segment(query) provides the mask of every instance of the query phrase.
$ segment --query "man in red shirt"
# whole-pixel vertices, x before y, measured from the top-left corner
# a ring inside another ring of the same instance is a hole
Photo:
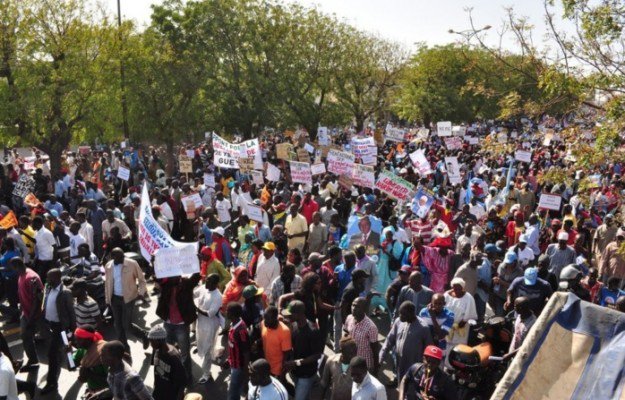
[[[14,269],[18,275],[18,295],[22,313],[20,321],[21,337],[23,343],[24,351],[28,359],[27,363],[23,366],[24,371],[38,367],[39,363],[34,341],[34,335],[42,315],[43,285],[39,275],[31,269],[26,267],[21,257],[15,257],[9,262],[10,267]]]
[[[311,196],[311,193],[307,192],[304,197],[302,201],[300,209],[300,213],[304,216],[306,220],[309,225],[313,222],[313,214],[319,210],[318,203],[313,200]]]
[[[228,333],[228,362],[231,372],[231,377],[228,392],[228,400],[239,400],[248,380],[248,366],[250,358],[250,342],[246,324],[241,317],[243,312],[242,305],[232,302],[227,305],[227,318],[231,321],[232,325]]]

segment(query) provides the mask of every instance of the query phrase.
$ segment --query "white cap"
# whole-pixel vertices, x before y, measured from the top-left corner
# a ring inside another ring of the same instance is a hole
[[[557,238],[559,242],[560,241],[568,241],[569,239],[569,235],[568,233],[563,231],[559,233]]]
[[[212,230],[213,233],[216,233],[222,236],[226,235],[225,234],[225,229],[222,227],[220,226]]]

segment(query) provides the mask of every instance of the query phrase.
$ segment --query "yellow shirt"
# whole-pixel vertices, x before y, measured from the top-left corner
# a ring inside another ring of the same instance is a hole
[[[28,226],[28,227],[22,230],[25,234],[21,234],[22,239],[28,250],[30,255],[34,257],[35,245],[34,239],[36,234],[36,232],[31,228],[33,227]]]
[[[308,231],[308,225],[305,217],[298,213],[294,218],[290,213],[286,219],[285,228],[288,235],[293,235]],[[297,247],[301,250],[304,246],[306,238],[305,236],[288,238],[288,248]]]

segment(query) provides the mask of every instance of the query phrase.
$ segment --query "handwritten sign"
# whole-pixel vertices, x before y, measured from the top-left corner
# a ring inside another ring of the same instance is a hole
[[[375,187],[389,196],[399,201],[406,201],[411,198],[414,191],[414,186],[409,182],[395,175],[391,172],[387,170],[383,170],[380,174],[375,186]]]
[[[312,175],[317,175],[324,174],[326,171],[325,164],[321,163],[317,163],[319,164],[315,164],[311,165],[311,169]]]
[[[373,137],[368,137],[362,139],[352,138],[351,145],[352,151],[355,157],[362,158],[365,156],[377,156],[377,151],[378,149]]]
[[[204,181],[204,185],[208,187],[215,187],[215,176],[212,174],[206,173],[203,175]]]
[[[290,153],[292,153],[293,149],[293,145],[290,143],[278,143],[276,146],[276,156],[278,159],[285,160],[290,160]]]
[[[23,174],[19,177],[18,181],[15,186],[12,193],[14,197],[15,196],[24,198],[26,196],[31,192],[32,192],[35,186],[35,182],[33,178],[28,175]]]
[[[301,162],[310,164],[311,161],[309,152],[304,148],[298,148],[297,151],[298,160]]]
[[[522,162],[531,163],[532,152],[530,151],[517,150],[515,153],[515,159]]]
[[[542,193],[540,197],[538,207],[556,211],[560,210],[561,200],[562,200],[561,196],[552,194]]]
[[[330,149],[328,153],[327,159],[328,163],[328,171],[335,174],[339,175],[346,174],[351,176],[352,171],[355,159],[355,156],[351,153],[339,151],[334,149]]]
[[[224,168],[239,169],[238,160],[240,157],[240,148],[239,144],[233,144],[222,138],[218,134],[213,134],[212,142],[214,151],[214,165],[217,167]]]
[[[338,182],[339,186],[347,190],[351,191],[352,188],[354,184],[353,178],[351,176],[345,175],[341,175],[339,178]]]
[[[452,134],[452,123],[449,121],[440,121],[438,122],[437,123],[437,135],[440,137],[444,137],[451,136]]]
[[[452,134],[456,136],[459,136],[464,137],[466,133],[467,129],[465,126],[453,126],[452,129]]]
[[[247,216],[248,216],[250,220],[258,222],[264,222],[263,215],[263,211],[261,206],[254,205],[252,204],[248,204],[247,207]]]
[[[358,186],[370,188],[374,188],[375,184],[375,174],[374,167],[360,164],[354,164],[353,172],[352,176],[353,180],[353,184]]]
[[[121,166],[118,168],[117,177],[120,179],[126,181],[128,181],[130,177],[130,171],[128,168],[122,167]]]
[[[254,158],[252,157],[247,157],[243,158],[239,158],[238,161],[239,167],[242,172],[245,172],[250,171],[254,169]]]
[[[385,141],[403,142],[405,138],[405,130],[398,128],[396,128],[388,124],[385,131]]]
[[[309,163],[291,161],[290,163],[291,177],[293,182],[296,183],[312,184],[312,175],[310,165]]]
[[[154,269],[156,277],[159,279],[184,275],[191,275],[199,272],[199,261],[197,255],[197,243],[193,243],[188,245],[179,247],[177,246],[158,249],[154,254]]]
[[[239,144],[239,158],[253,159],[253,166],[248,170],[254,169],[263,170],[262,152],[261,154],[260,144],[258,139],[252,139],[246,141]]]
[[[191,173],[193,172],[192,165],[192,161],[185,155],[181,155],[179,158],[179,169],[181,173]]]

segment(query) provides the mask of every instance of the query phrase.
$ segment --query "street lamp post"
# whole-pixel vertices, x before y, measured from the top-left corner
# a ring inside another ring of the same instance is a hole
[[[125,68],[124,62],[123,47],[123,36],[121,28],[121,11],[120,0],[117,0],[118,22],[119,35],[120,47],[120,74],[121,96],[122,113],[123,121],[123,125],[124,139],[128,141],[129,137],[128,114],[126,96]]]

